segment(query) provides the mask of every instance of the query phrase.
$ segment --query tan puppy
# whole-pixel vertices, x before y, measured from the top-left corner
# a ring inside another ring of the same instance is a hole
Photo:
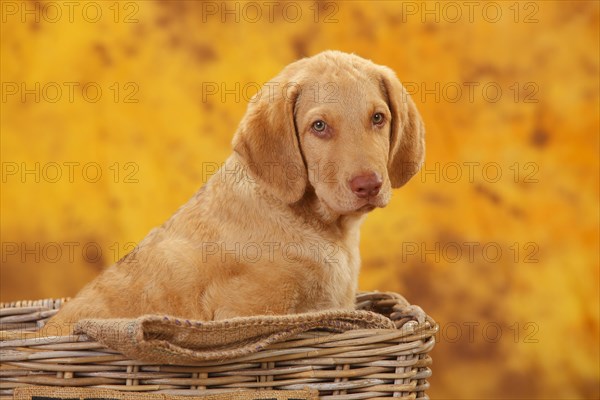
[[[388,205],[392,189],[404,185],[422,164],[424,156],[424,127],[414,104],[392,71],[357,56],[334,51],[327,51],[290,64],[253,98],[233,140],[234,152],[216,174],[162,226],[151,231],[134,251],[106,270],[88,285],[51,320],[55,334],[57,325],[66,327],[58,333],[69,334],[74,323],[83,318],[135,317],[145,314],[166,314],[191,319],[212,320],[251,315],[297,313],[327,309],[353,309],[360,265],[359,246],[359,227],[367,211]]]

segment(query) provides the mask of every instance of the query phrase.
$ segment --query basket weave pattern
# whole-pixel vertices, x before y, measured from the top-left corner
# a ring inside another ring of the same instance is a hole
[[[338,333],[310,331],[282,341],[256,353],[230,360],[205,362],[194,365],[154,365],[132,360],[89,339],[85,335],[27,339],[0,343],[0,396],[11,396],[13,388],[28,385],[71,386],[98,387],[130,392],[162,393],[180,395],[199,395],[244,390],[276,389],[289,390],[309,388],[318,390],[321,398],[331,400],[343,400],[388,397],[407,399],[428,398],[425,392],[429,386],[427,379],[431,374],[431,359],[428,354],[434,346],[437,326],[430,317],[423,323],[418,323],[402,312],[410,305],[403,297],[393,293],[368,292],[357,295],[357,308],[377,312],[394,320],[397,330],[362,329]],[[0,330],[36,330],[56,313],[65,300],[26,301],[2,304],[0,310]]]

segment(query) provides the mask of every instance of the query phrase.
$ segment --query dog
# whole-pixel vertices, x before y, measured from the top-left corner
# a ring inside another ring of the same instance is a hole
[[[327,309],[354,309],[360,267],[359,228],[367,212],[388,205],[392,188],[400,188],[417,172],[424,160],[424,125],[415,105],[392,70],[355,55],[336,51],[327,51],[291,63],[253,97],[233,139],[233,153],[207,183],[163,225],[151,231],[132,252],[107,269],[86,286],[49,321],[48,325],[63,327],[60,334],[70,334],[76,321],[87,318],[129,318],[149,314],[163,314],[199,320],[218,320],[240,316],[301,313]]]

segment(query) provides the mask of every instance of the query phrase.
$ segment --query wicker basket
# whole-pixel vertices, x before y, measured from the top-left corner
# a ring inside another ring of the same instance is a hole
[[[160,393],[180,395],[200,395],[233,391],[271,389],[288,390],[310,388],[318,390],[321,398],[332,400],[392,397],[405,399],[428,398],[425,392],[430,386],[426,380],[431,374],[429,351],[434,347],[437,325],[430,317],[422,324],[398,314],[409,304],[404,298],[394,293],[369,292],[358,294],[357,305],[359,309],[374,311],[389,317],[395,322],[398,330],[356,330],[338,334],[319,331],[311,331],[273,345],[255,354],[221,362],[207,362],[187,366],[155,365],[134,361],[83,336],[55,337],[46,340],[30,339],[1,343],[0,396],[10,398],[14,388],[28,385],[93,387],[132,392]],[[65,300],[25,301],[2,304],[0,311],[0,330],[16,329],[35,330],[56,313]]]

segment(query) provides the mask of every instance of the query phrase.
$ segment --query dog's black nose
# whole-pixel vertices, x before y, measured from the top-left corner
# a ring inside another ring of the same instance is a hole
[[[368,173],[366,174],[358,175],[351,179],[349,183],[351,189],[357,197],[362,198],[366,198],[376,196],[379,192],[381,188],[382,184],[382,180],[379,174],[375,173]]]

